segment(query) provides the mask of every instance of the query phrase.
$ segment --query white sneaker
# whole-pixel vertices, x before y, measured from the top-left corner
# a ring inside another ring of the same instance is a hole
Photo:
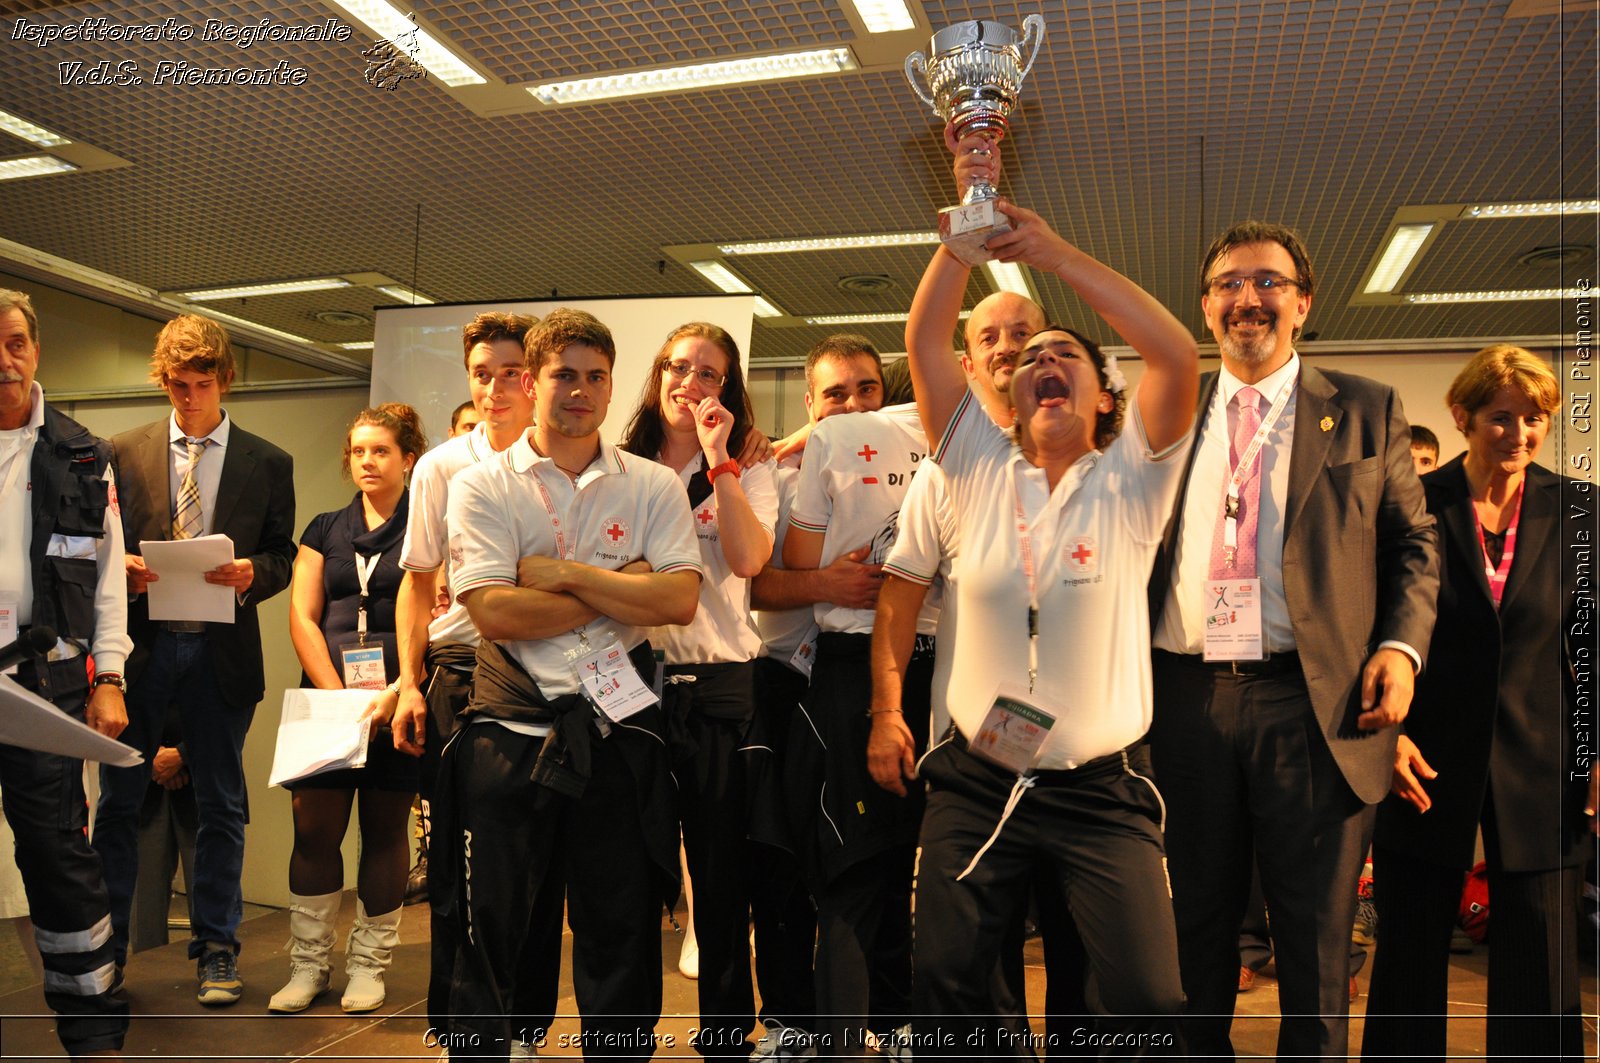
[[[754,1062],[769,1061],[776,1063],[813,1058],[817,1055],[817,1045],[815,1036],[798,1028],[779,1025],[768,1026],[749,1058]]]

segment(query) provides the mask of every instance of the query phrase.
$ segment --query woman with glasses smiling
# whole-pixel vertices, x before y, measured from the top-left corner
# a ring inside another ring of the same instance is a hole
[[[690,913],[699,948],[700,1029],[694,1044],[704,1057],[748,1055],[747,1035],[754,1024],[754,996],[750,971],[746,840],[750,796],[743,750],[754,715],[754,660],[762,647],[750,615],[750,581],[770,559],[778,505],[770,460],[743,469],[730,455],[741,453],[754,426],[737,345],[724,329],[708,323],[689,323],[672,331],[659,353],[621,445],[623,450],[660,462],[678,473],[688,493],[704,571],[696,617],[689,626],[652,629],[649,637],[666,662],[663,704],[668,716],[673,769],[679,783],[679,813],[692,888]]]

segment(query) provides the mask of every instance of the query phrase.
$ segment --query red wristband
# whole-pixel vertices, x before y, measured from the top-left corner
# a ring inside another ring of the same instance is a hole
[[[739,478],[740,472],[738,463],[732,459],[723,463],[708,468],[706,472],[708,483],[713,483],[718,476],[730,472],[735,478]]]

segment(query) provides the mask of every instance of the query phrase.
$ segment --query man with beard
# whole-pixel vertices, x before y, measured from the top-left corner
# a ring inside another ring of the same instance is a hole
[[[1344,1056],[1348,1037],[1348,954],[1358,878],[1379,802],[1389,790],[1396,739],[1432,629],[1438,581],[1436,535],[1411,459],[1409,430],[1395,390],[1369,379],[1305,366],[1292,346],[1311,307],[1314,280],[1305,247],[1292,229],[1245,221],[1216,238],[1204,258],[1201,273],[1203,314],[1221,349],[1222,369],[1201,379],[1198,429],[1187,472],[1150,579],[1155,705],[1151,736],[1156,777],[1167,802],[1166,842],[1187,1007],[1186,1046],[1195,1055],[1233,1055],[1228,1035],[1237,987],[1237,937],[1256,855],[1275,940],[1283,1016],[1277,1048],[1280,1057]]]

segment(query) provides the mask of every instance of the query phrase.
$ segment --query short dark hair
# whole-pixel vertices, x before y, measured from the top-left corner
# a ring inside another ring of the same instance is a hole
[[[1436,456],[1441,452],[1440,441],[1437,435],[1431,429],[1421,425],[1411,425],[1410,430],[1412,448],[1432,449]]]
[[[449,423],[450,430],[454,431],[459,424],[462,416],[465,412],[475,409],[475,405],[471,400],[467,400],[456,407],[452,412]]]
[[[592,315],[584,311],[563,307],[555,310],[527,331],[524,341],[524,365],[527,370],[536,374],[546,360],[573,344],[582,344],[600,351],[613,366],[616,355],[615,343],[609,328]]]
[[[463,328],[463,363],[466,367],[471,350],[480,343],[490,343],[507,340],[523,345],[526,333],[539,322],[535,316],[501,312],[489,311],[478,314]]]
[[[873,344],[863,335],[839,333],[827,336],[812,347],[806,356],[805,375],[808,393],[814,388],[814,368],[824,358],[842,358],[869,357],[876,365],[881,382],[884,369],[881,357]]]
[[[1279,224],[1247,219],[1232,226],[1214,239],[1203,258],[1200,270],[1201,295],[1209,294],[1210,270],[1216,260],[1224,254],[1238,247],[1263,243],[1277,243],[1289,253],[1296,269],[1296,285],[1304,295],[1312,295],[1314,286],[1314,277],[1308,253],[1300,235],[1293,229]]]

